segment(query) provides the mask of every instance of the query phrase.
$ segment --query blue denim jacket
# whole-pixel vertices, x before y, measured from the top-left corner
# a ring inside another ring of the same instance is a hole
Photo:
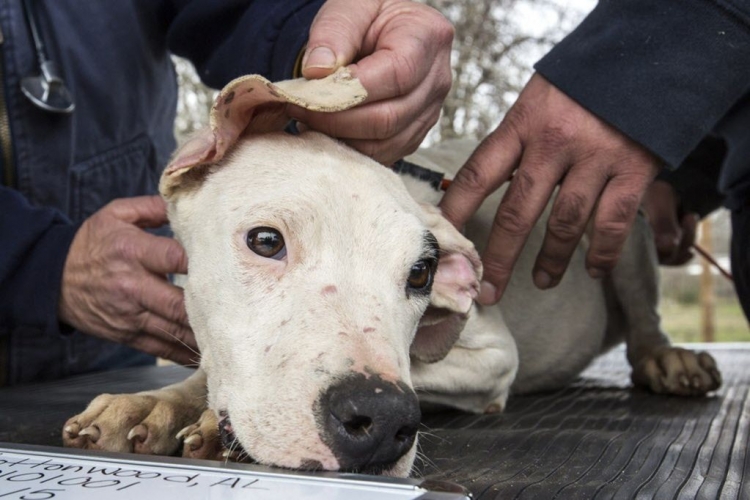
[[[260,73],[277,80],[290,77],[298,53],[305,43],[310,23],[324,0],[137,0],[127,1],[35,0],[36,10],[51,60],[57,63],[77,105],[72,115],[57,115],[35,108],[20,91],[20,80],[39,71],[21,0],[0,2],[0,26],[2,37],[0,68],[6,108],[0,110],[0,136],[4,114],[10,126],[7,143],[0,140],[8,181],[0,189],[0,383],[14,384],[154,361],[147,355],[77,332],[64,331],[56,316],[62,272],[68,248],[80,223],[112,199],[156,193],[160,173],[175,145],[172,131],[176,108],[177,86],[169,51],[191,58],[205,82],[217,88],[241,74]]]

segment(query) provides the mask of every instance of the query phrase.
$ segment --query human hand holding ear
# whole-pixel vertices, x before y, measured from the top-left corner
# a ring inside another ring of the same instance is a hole
[[[302,64],[302,75],[310,79],[321,78],[346,65],[369,92],[364,104],[350,110],[333,113],[312,112],[296,106],[289,106],[289,115],[307,127],[340,139],[361,152],[386,165],[390,164],[416,150],[429,130],[437,121],[443,101],[451,86],[450,52],[454,32],[451,23],[437,11],[423,4],[407,0],[328,0],[320,10],[311,27],[309,40]]]

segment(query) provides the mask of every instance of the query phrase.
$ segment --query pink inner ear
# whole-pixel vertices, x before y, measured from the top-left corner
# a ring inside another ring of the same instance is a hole
[[[432,296],[434,305],[448,308],[458,312],[467,312],[470,308],[474,299],[478,296],[479,284],[475,270],[468,258],[460,253],[452,253],[439,259],[438,270],[433,286]]]
[[[165,170],[165,175],[171,175],[181,170],[195,166],[211,160],[216,152],[216,140],[212,130],[207,128],[202,130],[192,137],[176,152],[175,156]]]

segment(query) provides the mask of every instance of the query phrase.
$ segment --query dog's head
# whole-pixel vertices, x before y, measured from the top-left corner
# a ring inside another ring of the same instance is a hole
[[[410,356],[429,362],[444,358],[457,338],[477,291],[480,266],[475,249],[436,210],[415,203],[396,174],[366,157],[316,132],[294,136],[278,131],[288,122],[284,106],[289,102],[320,110],[337,110],[364,99],[364,89],[344,72],[323,81],[270,83],[258,77],[246,77],[230,84],[219,96],[212,112],[212,126],[188,142],[176,155],[162,177],[161,190],[169,205],[170,221],[190,260],[185,294],[187,311],[201,350],[201,365],[208,375],[209,407],[231,418],[233,432],[243,449],[258,462],[286,467],[368,471],[407,476],[414,459],[420,411],[410,380]]]

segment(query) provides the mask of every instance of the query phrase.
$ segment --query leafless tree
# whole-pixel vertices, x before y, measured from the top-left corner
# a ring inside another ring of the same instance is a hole
[[[444,104],[439,126],[431,132],[430,141],[436,141],[459,137],[481,138],[491,131],[515,100],[531,73],[533,63],[578,22],[584,13],[586,2],[576,2],[574,8],[563,0],[424,0],[442,13],[454,24],[456,33],[452,57],[454,84]]]
[[[178,104],[174,130],[179,144],[194,132],[207,124],[210,109],[217,92],[205,86],[201,81],[192,64],[187,60],[177,57],[173,57],[179,88]]]

